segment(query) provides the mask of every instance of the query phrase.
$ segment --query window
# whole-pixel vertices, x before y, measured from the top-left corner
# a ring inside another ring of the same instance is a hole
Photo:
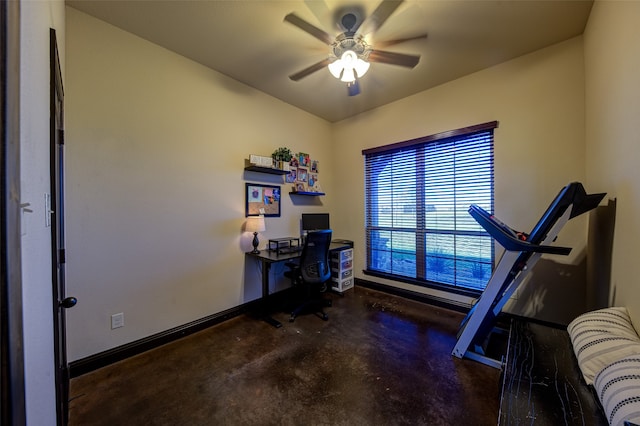
[[[475,204],[492,213],[494,205],[493,188],[493,131],[499,123],[492,122],[364,151],[365,156],[367,273],[424,285],[444,287],[465,292],[483,290],[491,276],[494,260],[494,247],[492,238],[468,213],[469,205]]]

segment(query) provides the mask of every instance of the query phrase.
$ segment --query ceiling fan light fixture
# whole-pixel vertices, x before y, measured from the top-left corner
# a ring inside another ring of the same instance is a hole
[[[365,75],[370,67],[369,61],[412,68],[418,64],[420,56],[378,50],[374,50],[363,34],[371,35],[379,29],[401,4],[405,0],[379,0],[381,1],[371,15],[366,18],[363,7],[343,7],[334,12],[334,17],[343,15],[337,24],[343,32],[339,34],[334,38],[330,34],[308,22],[293,13],[286,15],[284,20],[324,43],[330,47],[329,56],[306,68],[289,76],[290,80],[297,81],[322,69],[327,66],[331,74],[337,79],[347,83],[349,96],[360,94],[359,79]],[[391,45],[426,38],[426,34],[388,41],[386,45]]]
[[[328,64],[328,68],[330,72],[335,78],[340,79],[341,77],[342,71],[344,67],[343,68],[342,62],[339,58],[333,62]]]
[[[347,83],[355,81],[356,77],[355,76],[354,69],[352,68],[344,68],[344,69],[341,80],[343,82],[347,82]]]
[[[334,77],[339,79],[344,82],[351,82],[355,81],[356,77],[361,78],[368,71],[370,64],[362,59],[353,50],[348,50],[343,53],[341,57],[328,65],[329,70]]]

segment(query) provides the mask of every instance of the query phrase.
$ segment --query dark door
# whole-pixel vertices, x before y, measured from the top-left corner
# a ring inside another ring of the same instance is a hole
[[[66,297],[65,290],[65,251],[64,206],[64,99],[63,87],[60,70],[55,30],[51,29],[50,34],[51,92],[50,100],[51,104],[50,124],[51,190],[48,213],[51,221],[52,241],[53,292],[54,312],[54,343],[55,349],[57,422],[59,426],[68,424],[69,375],[66,354],[66,336],[65,309],[74,306],[77,301],[72,297]]]

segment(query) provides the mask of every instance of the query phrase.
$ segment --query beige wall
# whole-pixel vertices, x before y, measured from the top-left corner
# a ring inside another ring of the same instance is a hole
[[[578,37],[567,41],[451,82],[337,124],[333,127],[334,173],[339,173],[347,184],[337,187],[336,226],[343,236],[355,240],[356,252],[354,270],[359,278],[368,278],[361,272],[365,268],[364,199],[364,180],[362,149],[378,146],[490,121],[499,120],[499,127],[495,132],[495,204],[497,216],[516,229],[530,231],[550,202],[564,185],[572,181],[585,181],[584,116],[584,84],[582,38]],[[584,252],[586,221],[581,217],[568,223],[557,241],[575,248],[569,258],[552,257],[558,262],[579,263]],[[410,285],[375,279],[380,282],[421,292],[443,296],[439,292]],[[543,299],[536,308],[522,307],[533,314],[545,308]]]
[[[47,425],[52,423],[56,417],[54,376],[53,325],[53,307],[51,279],[51,228],[45,225],[45,193],[50,193],[49,158],[49,28],[56,28],[62,72],[64,77],[65,37],[65,22],[64,5],[63,1],[21,1],[21,19],[20,114],[21,184],[20,203],[29,203],[30,213],[23,213],[21,220],[22,236],[21,244],[22,270],[25,382],[27,421],[29,425]]]
[[[308,153],[322,165],[330,164],[330,127],[329,123],[72,8],[67,8],[67,197],[68,291],[79,299],[78,305],[67,314],[69,361],[73,361],[237,306],[260,297],[260,273],[257,263],[246,260],[244,252],[251,249],[249,234],[243,232],[246,181],[283,185],[282,218],[266,218],[267,231],[261,235],[263,246],[269,238],[299,234],[299,218],[302,211],[330,211],[332,196],[332,173],[320,171],[320,181],[328,196],[320,198],[292,198],[282,176],[243,172],[244,161],[251,154],[269,155],[279,145]],[[125,327],[110,330],[111,314],[124,312]],[[284,269],[281,265],[272,269],[272,282]]]
[[[593,7],[585,34],[586,106],[586,164],[588,184],[600,191],[606,191],[617,200],[617,206],[613,254],[612,288],[611,295],[613,305],[627,305],[637,329],[640,324],[640,288],[636,266],[639,257],[640,225],[637,218],[640,207],[640,138],[638,130],[638,122],[640,115],[640,26],[640,2],[614,1],[598,1]]]

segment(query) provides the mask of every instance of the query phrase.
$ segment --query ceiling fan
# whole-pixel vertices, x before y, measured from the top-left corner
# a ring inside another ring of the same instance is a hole
[[[365,40],[365,36],[373,33],[379,29],[404,0],[383,0],[370,16],[363,20],[358,18],[355,13],[347,12],[340,18],[339,23],[343,31],[334,38],[326,32],[304,20],[293,13],[286,15],[284,20],[297,27],[330,46],[330,53],[328,57],[304,69],[289,76],[290,80],[297,81],[317,71],[327,67],[333,76],[347,83],[349,97],[360,93],[359,80],[367,71],[369,67],[369,62],[376,62],[413,68],[418,64],[420,56],[384,51],[375,49]],[[384,42],[384,45],[389,46],[412,40],[427,38],[427,33],[417,36]]]

